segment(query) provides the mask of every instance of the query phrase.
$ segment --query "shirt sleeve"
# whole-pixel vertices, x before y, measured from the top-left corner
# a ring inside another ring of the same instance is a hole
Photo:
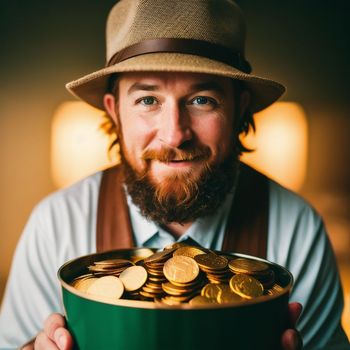
[[[65,189],[52,194],[41,201],[34,209],[23,232],[16,249],[11,268],[0,313],[0,349],[16,349],[31,339],[42,329],[44,320],[53,312],[65,313],[62,302],[60,281],[57,276],[58,269],[66,262],[76,257],[96,252],[96,223],[97,201],[101,176],[101,172],[98,172]]]
[[[334,254],[330,243],[325,231],[322,221],[320,220],[315,232],[314,239],[305,242],[309,249],[308,253],[300,254],[300,260],[296,275],[296,281],[293,293],[291,298],[294,300],[304,300],[303,311],[298,327],[304,339],[305,349],[321,349],[332,342],[345,340],[334,336],[340,331],[338,331],[344,303],[343,300],[343,294]]]
[[[43,230],[42,217],[37,207],[33,212],[24,230],[16,249],[2,305],[0,316],[0,349],[15,349],[22,345],[35,336],[43,326],[43,322],[51,312],[58,312],[62,313],[62,307],[60,303],[60,289],[58,284],[56,266],[56,245],[52,237]]]
[[[349,343],[341,327],[340,322],[344,304],[343,299],[343,294],[336,261],[334,253],[321,218],[316,211],[301,198],[290,192],[272,185],[272,198],[270,220],[268,250],[268,258],[286,267],[293,274],[294,280],[290,301],[300,302],[303,306],[303,311],[297,326],[302,336],[305,350],[324,349],[338,349],[337,345],[348,350]]]

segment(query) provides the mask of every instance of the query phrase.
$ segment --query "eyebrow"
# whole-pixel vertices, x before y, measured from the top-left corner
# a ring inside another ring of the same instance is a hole
[[[214,91],[220,94],[225,95],[225,91],[220,84],[219,84],[214,81],[207,81],[209,82],[205,82],[192,85],[191,86],[190,88],[192,92],[205,91]],[[150,84],[135,82],[135,83],[131,85],[127,92],[129,94],[130,94],[136,91],[156,91],[160,89],[159,85]]]
[[[155,91],[159,89],[159,86],[155,85],[147,84],[143,83],[139,83],[137,82],[130,86],[130,87],[127,92],[129,94],[133,93],[135,91]]]

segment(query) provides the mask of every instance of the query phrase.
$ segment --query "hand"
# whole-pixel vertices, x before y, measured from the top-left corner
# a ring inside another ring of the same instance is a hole
[[[44,329],[39,333],[35,339],[35,341],[29,344],[22,348],[24,350],[29,350],[33,349],[40,350],[40,349],[47,350],[71,350],[73,347],[73,341],[72,337],[66,328],[65,320],[63,316],[57,313],[51,315],[44,321]]]
[[[300,315],[302,311],[302,305],[299,303],[295,302],[289,304],[289,318],[290,324],[292,328],[288,329],[283,333],[282,338],[282,349],[285,350],[301,350],[303,346],[302,338],[301,337],[299,333],[295,328],[295,326]]]

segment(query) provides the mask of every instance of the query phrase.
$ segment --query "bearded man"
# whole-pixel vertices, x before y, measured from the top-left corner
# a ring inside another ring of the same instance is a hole
[[[267,107],[282,95],[284,88],[281,84],[252,74],[250,66],[244,55],[245,27],[243,15],[232,0],[190,0],[186,1],[150,0],[120,0],[111,11],[107,23],[107,67],[67,84],[68,89],[75,95],[94,106],[105,110],[113,124],[106,128],[114,133],[120,148],[121,162],[119,166],[92,175],[69,188],[57,192],[40,203],[33,212],[17,248],[0,318],[0,348],[16,348],[30,338],[36,337],[25,349],[72,349],[73,341],[65,326],[60,298],[60,289],[56,276],[57,269],[67,260],[97,251],[135,246],[160,248],[177,241],[189,240],[209,249],[237,251],[265,257],[291,270],[295,279],[291,300],[303,304],[304,309],[296,329],[286,330],[281,340],[283,349],[301,349],[301,337],[306,349],[346,347],[348,342],[339,322],[343,307],[342,292],[334,256],[321,219],[304,200],[240,162],[239,155],[246,150],[238,137],[254,126],[252,114]],[[290,315],[293,325],[301,312],[299,303],[290,303]]]

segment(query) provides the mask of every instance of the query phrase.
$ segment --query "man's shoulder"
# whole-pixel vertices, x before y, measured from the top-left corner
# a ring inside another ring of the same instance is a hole
[[[60,189],[50,194],[40,201],[35,207],[34,211],[44,212],[59,209],[70,207],[82,208],[91,206],[92,202],[97,201],[99,189],[102,174],[102,170],[95,173],[84,178],[65,188]]]
[[[270,178],[268,178],[269,194],[269,221],[270,233],[274,232],[273,237],[281,236],[285,239],[289,238],[294,239],[298,236],[305,238],[308,237],[311,239],[320,233],[324,228],[323,218],[310,202],[300,194],[290,189],[289,189]]]
[[[270,209],[275,208],[273,209],[285,210],[295,214],[296,212],[301,213],[301,212],[308,213],[314,215],[318,215],[311,203],[310,203],[300,194],[291,189],[288,188],[281,184],[277,181],[253,168],[244,164],[245,168],[250,168],[250,171],[256,174],[255,176],[264,177],[267,181],[269,191]]]

